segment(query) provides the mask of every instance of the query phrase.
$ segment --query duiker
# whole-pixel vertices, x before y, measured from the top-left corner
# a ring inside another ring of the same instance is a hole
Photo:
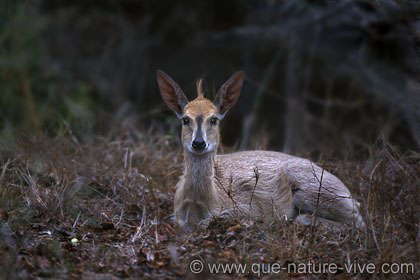
[[[178,84],[162,71],[157,71],[157,79],[161,95],[167,106],[175,112],[182,124],[182,141],[184,153],[184,171],[177,185],[174,203],[174,217],[177,224],[187,231],[206,226],[212,217],[217,216],[229,217],[233,215],[237,215],[267,222],[280,219],[293,219],[300,214],[314,214],[323,218],[362,228],[364,223],[359,211],[359,203],[354,199],[346,186],[335,176],[319,167],[309,160],[278,152],[266,151],[249,151],[220,155],[216,154],[220,139],[219,124],[238,99],[244,79],[244,72],[238,72],[222,85],[213,102],[204,97],[201,80],[197,82],[198,97],[189,102]]]

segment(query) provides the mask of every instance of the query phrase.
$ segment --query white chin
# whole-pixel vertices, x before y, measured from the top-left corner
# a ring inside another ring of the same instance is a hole
[[[195,150],[190,146],[187,147],[187,150],[191,153],[197,155],[204,155],[213,151],[214,149],[213,145],[208,145],[205,149],[201,151],[197,151]]]

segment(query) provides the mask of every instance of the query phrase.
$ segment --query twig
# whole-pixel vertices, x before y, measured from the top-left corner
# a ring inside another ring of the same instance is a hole
[[[75,228],[78,222],[81,212],[79,211],[78,215],[72,227],[73,228]]]
[[[252,193],[251,194],[250,202],[249,203],[249,214],[248,216],[250,216],[251,210],[251,206],[254,195],[255,190],[258,183],[259,177],[259,172],[258,167],[255,167],[254,170],[255,178],[255,182]],[[247,217],[249,218],[251,217]]]

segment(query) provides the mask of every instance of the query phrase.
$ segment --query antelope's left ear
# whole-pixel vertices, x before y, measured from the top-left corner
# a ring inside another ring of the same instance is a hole
[[[222,85],[217,94],[214,101],[215,106],[217,107],[222,118],[223,118],[227,111],[233,107],[237,101],[239,97],[242,86],[244,79],[244,72],[242,71],[237,72],[228,80]]]

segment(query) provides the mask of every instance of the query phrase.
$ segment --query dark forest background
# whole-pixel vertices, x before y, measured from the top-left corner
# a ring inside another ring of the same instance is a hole
[[[409,264],[412,269],[398,273],[370,274],[361,271],[329,273],[282,273],[262,276],[269,279],[420,279],[420,2],[403,0],[342,1],[328,0],[227,0],[223,1],[109,0],[0,0],[0,279],[208,279],[252,279],[261,275],[234,272],[212,274],[207,270],[195,275],[189,267],[193,260],[215,263],[279,265],[312,263],[319,264],[336,264],[341,268],[353,261],[358,265]],[[310,225],[279,221],[264,225],[246,217],[214,217],[208,228],[185,235],[172,220],[175,187],[183,170],[183,156],[179,138],[180,122],[161,100],[156,80],[156,69],[164,70],[182,87],[190,99],[194,98],[196,80],[203,77],[207,96],[211,97],[235,71],[245,70],[246,79],[239,101],[222,122],[222,153],[248,149],[268,149],[290,153],[310,159],[342,180],[359,204],[367,228],[360,230],[350,227],[341,229],[310,216]]]
[[[0,136],[2,145],[10,145],[16,136],[41,132],[52,136],[69,131],[81,141],[89,141],[94,135],[111,133],[116,128],[127,124],[177,135],[177,121],[161,100],[155,78],[156,68],[165,71],[178,82],[190,98],[195,97],[195,80],[203,76],[208,97],[236,70],[245,70],[246,82],[237,105],[228,115],[223,125],[223,143],[241,149],[261,147],[290,152],[330,152],[341,157],[354,150],[356,156],[363,156],[372,144],[380,140],[397,146],[402,152],[420,147],[420,64],[419,57],[420,35],[420,5],[415,1],[329,1],[325,0],[297,1],[142,1],[138,0],[68,1],[37,0],[29,1],[1,0],[0,8]]]

